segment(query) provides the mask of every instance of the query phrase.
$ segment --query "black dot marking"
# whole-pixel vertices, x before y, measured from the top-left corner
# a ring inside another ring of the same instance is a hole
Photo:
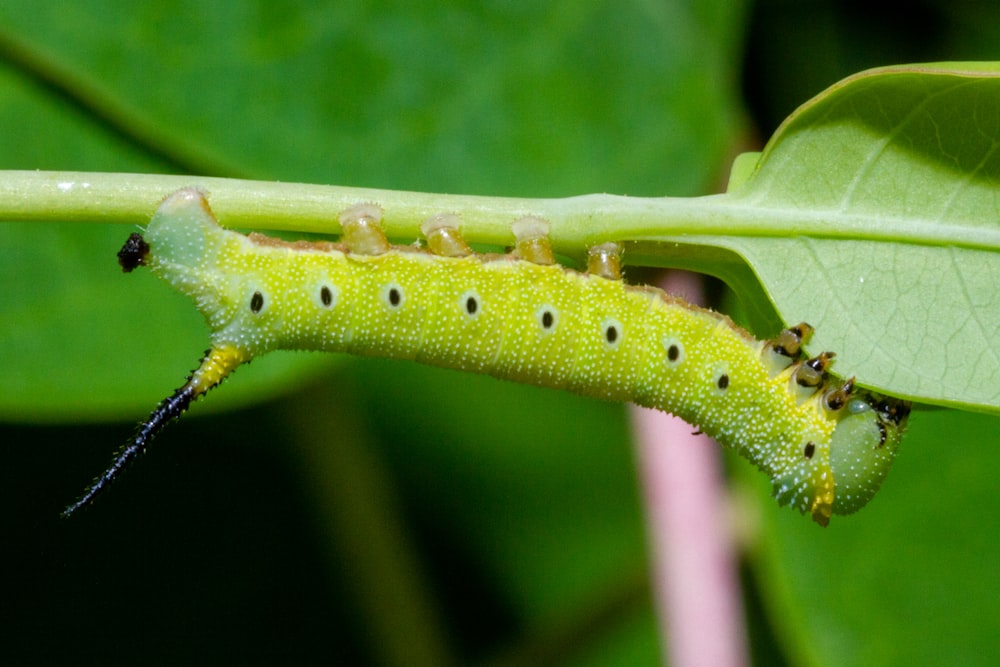
[[[803,453],[806,459],[812,459],[815,453],[815,447],[816,449],[815,443],[809,442],[805,445]]]
[[[260,312],[264,305],[264,298],[260,291],[255,291],[252,296],[250,303],[250,308],[252,312],[256,314]]]
[[[402,287],[396,283],[387,283],[382,286],[379,293],[379,296],[384,306],[391,310],[396,310],[401,308],[405,302],[405,293]]]
[[[145,259],[149,252],[150,248],[139,233],[133,232],[119,251],[117,255],[119,264],[125,273],[129,273],[139,266],[144,265]]]
[[[728,374],[724,374],[720,375],[717,381],[717,385],[719,390],[725,390],[728,388],[730,381]]]
[[[559,310],[549,304],[544,304],[535,311],[535,318],[538,325],[541,329],[541,334],[544,336],[550,335],[556,330],[559,325]]]
[[[601,325],[602,334],[609,349],[616,349],[621,342],[624,336],[624,328],[621,322],[611,317],[604,319]]]
[[[685,349],[683,344],[680,340],[668,335],[661,338],[661,344],[665,353],[668,369],[672,369],[680,366],[685,360]]]
[[[465,301],[465,309],[468,315],[475,315],[478,310],[478,303],[477,299],[473,296],[468,296]]]
[[[320,298],[323,305],[327,307],[331,306],[333,299],[333,295],[331,289],[327,286],[323,286],[320,291]]]

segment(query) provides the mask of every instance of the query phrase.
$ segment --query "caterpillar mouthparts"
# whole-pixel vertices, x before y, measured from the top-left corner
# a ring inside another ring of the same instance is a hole
[[[259,234],[244,235],[218,226],[203,192],[190,187],[169,195],[160,205],[144,234],[132,233],[117,256],[125,273],[142,266],[192,298],[211,329],[211,346],[187,381],[155,409],[109,467],[63,515],[67,517],[94,500],[169,422],[247,361],[274,349],[318,350],[407,359],[617,401],[628,401],[676,414],[737,451],[771,477],[775,497],[826,526],[832,514],[851,514],[870,501],[890,469],[907,421],[909,403],[856,391],[853,378],[838,384],[828,374],[833,352],[806,359],[801,348],[813,331],[805,322],[785,330],[769,341],[758,341],[723,315],[694,306],[651,286],[631,286],[622,281],[620,243],[600,243],[589,250],[586,273],[556,263],[545,219],[531,216],[511,222],[513,251],[506,254],[476,254],[463,239],[457,214],[436,214],[422,224],[425,247],[391,245],[381,228],[382,208],[363,202],[338,214],[343,236],[338,242],[288,242]]]

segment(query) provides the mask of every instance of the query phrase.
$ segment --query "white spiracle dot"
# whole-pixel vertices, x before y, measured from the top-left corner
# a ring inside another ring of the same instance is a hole
[[[624,329],[622,323],[616,319],[612,318],[607,318],[603,320],[601,327],[601,334],[605,344],[608,349],[615,349],[619,347],[624,336]]]
[[[323,309],[328,309],[332,308],[336,305],[339,294],[335,286],[327,284],[321,284],[315,294],[317,305]]]
[[[684,361],[685,356],[684,347],[678,339],[668,336],[663,336],[662,343],[665,354],[665,358],[668,367],[679,367]]]
[[[540,328],[545,335],[552,332],[558,327],[558,311],[552,305],[542,305],[536,312],[536,319]]]
[[[249,303],[250,310],[253,314],[258,315],[263,312],[267,303],[263,293],[259,290],[255,290],[252,294]]]
[[[383,304],[390,310],[396,310],[402,307],[405,301],[405,294],[403,288],[399,285],[395,283],[388,283],[380,289],[380,297]]]
[[[714,393],[721,396],[727,393],[732,383],[732,378],[728,366],[724,364],[717,364],[713,369],[711,375],[712,389]]]
[[[473,319],[478,316],[482,309],[482,300],[478,293],[473,290],[469,290],[462,293],[459,299],[459,306],[461,310],[468,318]]]

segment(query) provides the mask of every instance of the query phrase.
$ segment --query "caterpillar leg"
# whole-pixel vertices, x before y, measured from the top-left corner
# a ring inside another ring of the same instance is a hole
[[[178,417],[196,400],[218,384],[242,363],[249,360],[248,355],[234,346],[227,345],[211,348],[185,384],[161,402],[145,421],[140,424],[134,437],[122,448],[106,471],[94,480],[83,496],[64,510],[61,516],[69,517],[84,506],[88,505],[116,479],[128,465],[142,454],[153,439],[169,422]]]

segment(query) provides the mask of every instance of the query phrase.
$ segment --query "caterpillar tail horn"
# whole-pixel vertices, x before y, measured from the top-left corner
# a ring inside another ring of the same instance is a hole
[[[196,400],[220,383],[240,365],[249,360],[249,355],[233,345],[222,345],[208,350],[197,369],[192,373],[187,382],[159,404],[146,420],[140,423],[134,437],[121,449],[105,472],[97,477],[81,497],[62,512],[64,518],[72,515],[82,508],[92,503],[96,497],[109,487],[128,465],[142,454],[151,442],[166,426],[169,422],[178,417]]]

